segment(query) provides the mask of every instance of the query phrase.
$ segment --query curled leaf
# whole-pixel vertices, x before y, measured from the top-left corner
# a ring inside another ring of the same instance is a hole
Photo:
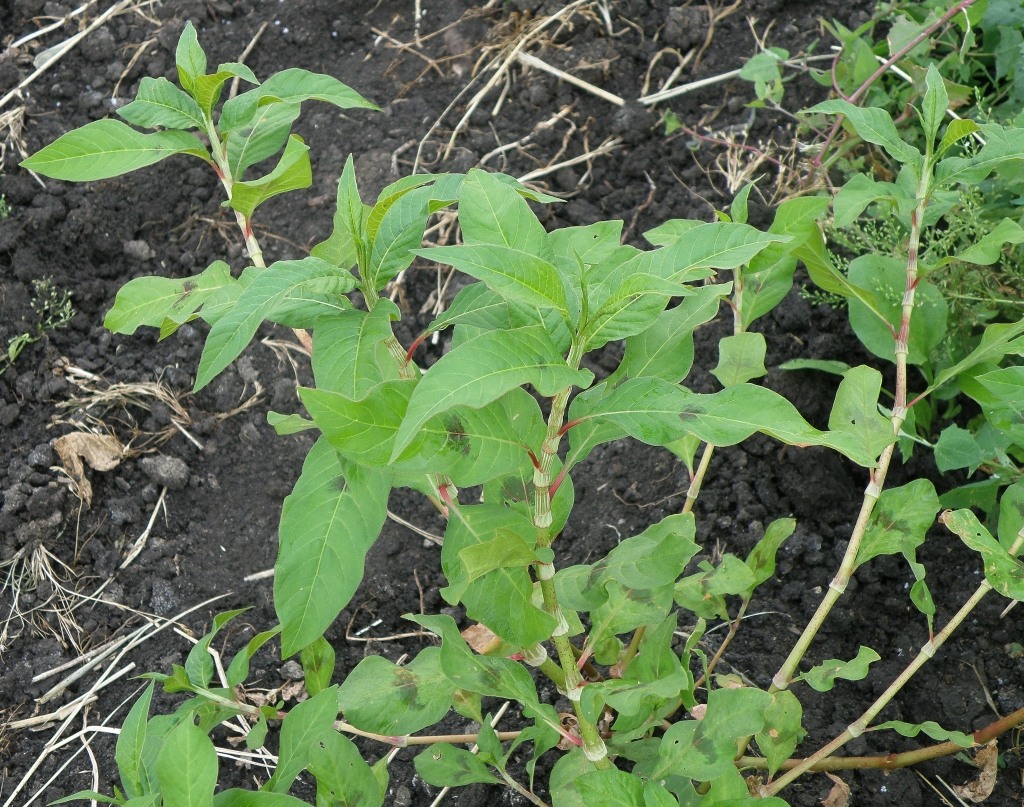
[[[87,510],[91,505],[92,489],[84,469],[85,464],[97,471],[108,471],[116,468],[125,457],[125,449],[116,438],[110,435],[100,435],[88,432],[74,432],[55,439],[53,445],[72,484],[73,491],[83,502]]]

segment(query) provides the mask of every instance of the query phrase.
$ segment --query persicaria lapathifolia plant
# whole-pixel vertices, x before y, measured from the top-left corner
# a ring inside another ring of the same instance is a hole
[[[927,397],[955,383],[979,402],[990,424],[1020,442],[1020,367],[996,364],[1021,352],[1023,325],[989,327],[973,352],[910,389],[943,316],[918,255],[922,230],[936,222],[959,184],[979,182],[1008,160],[1024,158],[1024,132],[955,121],[938,139],[946,103],[942,83],[930,72],[920,119],[928,140],[925,154],[903,141],[886,113],[835,100],[811,112],[843,115],[864,139],[882,146],[901,167],[896,183],[850,182],[835,200],[836,215],[856,215],[872,204],[886,203],[907,228],[907,256],[864,256],[847,276],[831,266],[817,222],[832,200],[817,196],[785,202],[766,233],[746,224],[746,189],[717,223],[672,220],[645,234],[653,249],[623,245],[621,220],[545,232],[527,203],[555,201],[504,176],[482,172],[408,176],[385,188],[373,205],[362,201],[350,158],[340,178],[333,232],[305,258],[264,265],[251,220],[262,201],[311,184],[307,146],[289,130],[307,100],[372,109],[372,105],[334,78],[288,69],[261,83],[244,64],[223,64],[212,74],[190,24],[176,48],[180,84],[146,78],[122,119],[95,122],[61,137],[23,165],[59,180],[94,180],[125,173],[177,153],[205,160],[220,179],[248,250],[248,265],[237,275],[222,261],[187,279],[139,278],[124,285],[105,323],[118,334],[156,326],[164,336],[198,316],[211,326],[195,380],[199,390],[239,356],[264,320],[288,326],[311,346],[315,386],[298,390],[308,416],[270,414],[279,432],[320,431],[282,513],[273,594],[280,624],[257,635],[231,660],[224,680],[215,682],[209,643],[238,610],[215,617],[211,631],[169,675],[150,674],[166,690],[190,695],[173,714],[150,717],[152,684],[127,717],[116,745],[121,787],[110,796],[75,794],[127,805],[283,806],[303,803],[287,793],[304,769],[316,780],[317,804],[382,805],[388,787],[387,757],[369,766],[348,734],[395,746],[427,745],[414,764],[430,785],[506,784],[536,804],[603,806],[784,804],[776,794],[804,771],[842,766],[832,753],[870,726],[967,746],[982,738],[928,724],[872,723],[877,714],[991,587],[1013,599],[1024,599],[1024,572],[1015,557],[1024,541],[1024,483],[1003,491],[996,539],[968,509],[943,513],[941,521],[984,557],[985,583],[882,696],[835,741],[803,760],[793,757],[804,734],[797,682],[819,690],[866,675],[875,650],[800,670],[816,633],[857,567],[879,554],[903,553],[918,579],[910,598],[931,623],[935,610],[915,553],[941,506],[925,479],[887,491],[884,480],[904,424]],[[816,615],[767,690],[712,675],[721,653],[708,660],[698,644],[709,618],[738,623],[759,585],[774,575],[776,550],[796,527],[792,518],[773,521],[749,555],[690,565],[697,552],[693,506],[714,448],[735,445],[757,432],[794,446],[827,446],[865,468],[870,481],[846,556]],[[402,667],[370,655],[334,685],[334,651],[323,635],[355,593],[394,487],[421,493],[448,519],[441,556],[447,603],[460,606],[490,639],[487,648],[472,649],[450,616],[408,616],[439,639]],[[786,296],[799,260],[822,288],[845,296],[863,319],[866,346],[896,363],[896,390],[889,417],[878,411],[883,375],[867,365],[843,373],[826,431],[811,427],[785,398],[753,382],[765,374],[766,339],[748,328]],[[572,471],[600,444],[628,437],[675,452],[692,470],[687,508],[628,538],[592,565],[559,566],[557,552],[573,503]],[[418,256],[454,267],[474,279],[420,337],[451,330],[449,351],[425,373],[391,330],[402,312],[381,293]],[[246,720],[249,747],[262,746],[271,723],[280,724],[277,770],[259,791],[217,790],[218,761],[211,735],[229,717]],[[310,698],[291,709],[251,704],[240,694],[252,654],[279,635],[283,657],[300,654]],[[693,362],[693,330],[716,316],[723,302],[733,309],[734,333],[719,344],[718,393],[698,394],[683,385]],[[420,249],[430,215],[457,205],[462,244]],[[626,344],[618,369],[598,383],[582,357],[620,339]],[[498,735],[483,708],[490,697],[517,703],[523,727]],[[420,734],[454,710],[481,726],[470,736]],[[538,695],[537,676],[548,678],[572,706],[568,719]],[[559,755],[543,788],[533,782],[537,759],[557,747]],[[980,131],[987,143],[975,156],[959,156],[961,140]],[[220,105],[223,86],[235,77],[254,87]],[[683,646],[675,640],[680,611],[696,626]],[[277,165],[264,177],[245,178],[254,165],[277,154]],[[751,791],[743,773],[763,769],[769,780]],[[513,753],[526,760],[525,770],[508,768]],[[471,486],[483,492],[471,502],[459,493]]]

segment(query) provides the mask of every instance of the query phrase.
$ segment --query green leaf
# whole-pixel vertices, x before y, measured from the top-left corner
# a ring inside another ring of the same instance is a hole
[[[328,732],[333,733],[333,724],[338,712],[338,698],[337,687],[331,687],[292,708],[282,722],[278,763],[273,775],[266,783],[262,789],[279,793],[287,793],[299,773],[308,767],[311,759],[321,740]]]
[[[763,334],[752,332],[745,332],[725,337],[719,341],[719,363],[711,372],[725,388],[764,376],[768,372],[763,365],[767,347]]]
[[[273,197],[290,191],[309,187],[313,181],[308,153],[309,149],[297,135],[291,135],[287,141],[284,152],[275,168],[269,173],[258,179],[247,181],[237,181],[232,185],[230,206],[248,219],[259,205]]]
[[[972,511],[965,510],[945,511],[939,519],[970,548],[979,553],[982,557],[985,577],[991,587],[1004,596],[1016,600],[1024,600],[1024,564],[1012,555],[982,526]]]
[[[380,471],[359,467],[343,461],[325,439],[321,437],[311,450],[304,463],[302,473],[292,492],[285,500],[281,515],[279,555],[275,566],[274,604],[283,627],[282,655],[291,656],[321,636],[340,611],[350,600],[362,578],[365,554],[375,541],[386,518],[390,476]]]
[[[690,282],[707,276],[702,270],[710,268],[719,269],[733,269],[746,263],[773,243],[784,243],[792,240],[789,235],[762,232],[746,224],[721,222],[703,223],[691,227],[692,222],[682,222],[686,226],[681,228],[679,220],[671,220],[644,234],[645,239],[656,245],[665,245],[669,248],[659,255],[663,278],[676,282]]]
[[[91,181],[114,177],[148,166],[174,154],[185,153],[210,161],[205,146],[192,134],[178,130],[162,131],[144,134],[117,120],[105,119],[91,122],[62,136],[21,163],[22,167],[51,178],[69,181]]]
[[[245,124],[232,129],[227,135],[226,144],[228,167],[233,179],[240,180],[248,168],[278,152],[289,138],[290,128],[301,112],[300,104],[278,103],[271,103],[257,108],[252,117]]]
[[[115,758],[121,783],[127,798],[141,797],[146,792],[142,754],[146,737],[147,723],[154,687],[151,682],[144,692],[134,704],[126,717],[119,733],[115,749]]]
[[[859,299],[850,297],[848,307],[851,327],[868,350],[880,358],[894,361],[895,332],[899,329],[902,317],[902,302],[905,290],[906,266],[902,259],[878,255],[864,255],[851,262],[848,273],[851,283],[874,290],[877,310],[873,310]],[[931,352],[946,335],[948,306],[941,292],[926,280],[919,280],[916,287],[914,312],[911,318],[908,342],[908,362],[917,366],[927,362]]]
[[[820,103],[806,111],[810,113],[827,113],[844,115],[857,133],[863,140],[881,146],[893,159],[902,164],[907,164],[919,168],[923,160],[921,153],[902,139],[889,113],[884,109],[872,107],[863,108],[843,100],[835,99]]]
[[[587,350],[595,350],[608,342],[636,335],[646,330],[665,308],[671,297],[684,294],[687,289],[674,281],[668,281],[650,271],[656,262],[655,257],[665,249],[637,255],[636,259],[625,262],[600,284],[592,285],[588,282],[590,299],[588,316],[581,329],[580,337]]]
[[[233,308],[215,323],[206,341],[197,374],[195,389],[200,390],[229,365],[248,345],[261,323],[273,313],[275,308],[292,295],[314,287],[326,279],[336,282],[336,291],[340,294],[350,292],[356,285],[353,277],[324,261],[313,257],[298,260],[277,261],[258,274],[240,296]]]
[[[747,557],[745,563],[753,575],[754,583],[747,596],[751,595],[755,588],[774,576],[777,552],[782,543],[792,535],[796,527],[796,520],[791,518],[782,518],[774,521],[766,528],[764,534],[751,551]]]
[[[145,128],[195,129],[204,130],[206,125],[202,110],[193,98],[163,77],[157,78],[144,77],[141,81],[137,96],[132,102],[116,110],[117,114],[128,123]]]
[[[121,799],[112,797],[90,790],[83,790],[53,801],[48,803],[49,805],[64,804],[72,801],[85,800],[94,800],[100,803],[107,804],[127,804]],[[152,801],[159,798],[159,794],[152,794]]]
[[[842,228],[851,226],[868,206],[882,200],[893,202],[904,196],[898,186],[892,183],[873,180],[868,174],[857,173],[848,180],[838,192],[833,201],[833,207],[836,226]]]
[[[175,59],[180,84],[188,92],[192,94],[196,77],[205,74],[207,67],[207,58],[198,41],[197,32],[191,21],[187,21],[176,46]]]
[[[591,629],[588,639],[588,645],[593,647],[609,637],[628,632],[642,626],[653,625],[662,621],[671,610],[673,599],[673,588],[671,584],[640,589],[630,589],[611,579],[602,582],[608,598],[601,605],[591,611]]]
[[[952,742],[964,748],[968,748],[976,745],[973,735],[953,730],[946,730],[933,721],[927,721],[915,724],[895,720],[885,722],[871,727],[871,731],[893,730],[905,737],[915,737],[922,733],[938,742]]]
[[[997,533],[1001,545],[1009,549],[1015,541],[1024,525],[1024,482],[1018,481],[1006,489],[1000,500],[1000,504]]]
[[[949,105],[949,100],[944,81],[934,63],[929,63],[925,78],[926,90],[923,98],[921,113],[922,121],[926,136],[930,142],[934,142]]]
[[[254,654],[265,644],[280,633],[280,626],[276,626],[271,629],[257,634],[252,638],[242,650],[238,651],[232,659],[226,672],[227,683],[229,687],[234,687],[243,683],[249,674],[249,663]]]
[[[431,746],[416,756],[414,763],[418,775],[427,783],[436,787],[459,787],[477,783],[490,784],[501,784],[501,780],[490,772],[489,768],[475,755],[466,750],[442,742]]]
[[[190,684],[196,687],[204,688],[208,687],[215,671],[213,659],[209,652],[210,644],[222,627],[235,617],[245,612],[249,608],[242,608],[214,615],[210,631],[202,637],[192,648],[187,656],[184,668]]]
[[[810,369],[842,376],[852,368],[847,363],[836,360],[794,359],[785,362],[779,365],[779,369],[792,371]]]
[[[155,765],[156,776],[164,807],[209,807],[217,783],[218,763],[215,747],[207,734],[189,720],[185,720],[169,731],[161,742]]]
[[[357,264],[364,271],[369,265],[368,247],[366,239],[365,224],[368,207],[362,203],[355,176],[353,158],[351,153],[346,160],[338,185],[336,207],[334,215],[332,232],[327,240],[315,246],[311,251],[312,256],[324,259],[337,266],[348,269]]]
[[[936,184],[949,185],[956,183],[978,184],[999,167],[1007,167],[1024,158],[1024,129],[1016,128],[1005,128],[996,124],[985,124],[979,127],[985,143],[976,155],[969,157],[951,157],[944,159],[937,164],[935,171]]]
[[[315,73],[299,68],[289,68],[276,73],[266,80],[257,91],[262,98],[272,97],[288,103],[296,104],[310,100],[316,100],[328,103],[342,109],[359,108],[378,110],[376,105],[368,101],[355,91],[332,76]]]
[[[212,802],[212,807],[307,807],[307,803],[293,796],[283,793],[274,793],[267,791],[255,791],[232,788],[216,794]]]
[[[388,300],[381,300],[370,313],[356,309],[345,311],[318,324],[314,335],[312,367],[317,387],[321,390],[336,392],[354,400],[361,400],[375,386],[383,381],[394,381],[400,378],[399,369],[385,343],[392,336],[391,321],[401,315],[396,306]]]
[[[837,679],[856,681],[861,680],[868,675],[870,664],[881,658],[874,650],[861,645],[855,658],[847,662],[839,659],[829,659],[798,676],[796,680],[802,680],[818,692],[831,691]]]
[[[195,77],[193,86],[190,90],[204,114],[208,116],[219,99],[224,83],[229,79],[237,77],[253,84],[259,84],[258,80],[249,67],[239,63],[226,63],[219,65],[216,73],[207,75],[199,75]]]
[[[316,780],[317,792],[317,804],[326,807],[382,807],[384,794],[373,770],[363,759],[354,743],[346,737],[335,731],[327,731],[312,745],[308,768]]]
[[[448,713],[453,701],[455,686],[444,674],[441,667],[441,650],[435,647],[426,647],[407,665],[398,666],[381,656],[367,656],[349,673],[338,692],[338,706],[344,713],[346,720],[362,730],[390,736],[406,736],[438,723]]]
[[[999,323],[988,325],[983,332],[980,342],[967,356],[952,366],[938,373],[923,395],[930,394],[947,382],[958,378],[971,368],[989,362],[998,362],[1005,354],[1024,352],[1024,339],[1016,339],[1024,333],[1024,317],[1020,321],[1011,324]]]
[[[953,259],[979,265],[991,265],[1000,260],[1003,255],[1004,244],[1016,245],[1024,242],[1024,229],[1015,221],[1005,217],[1001,222],[965,250],[953,257]]]
[[[873,512],[856,559],[857,567],[878,556],[900,553],[912,558],[916,550],[924,541],[927,531],[933,524],[940,507],[938,497],[931,482],[922,478],[898,488],[890,488],[883,491]]]
[[[317,425],[312,421],[297,414],[286,415],[272,411],[268,411],[267,416],[267,422],[274,428],[276,433],[280,436],[284,436],[299,433],[317,428]]]
[[[768,764],[769,777],[773,777],[784,762],[790,758],[806,733],[802,726],[802,707],[797,697],[788,689],[771,694],[771,702],[764,712],[765,727],[755,735],[756,741]]]
[[[674,582],[689,561],[700,550],[695,541],[695,523],[691,513],[667,516],[638,535],[626,539],[613,548],[605,558],[593,566],[594,572],[600,574],[600,583],[613,579],[629,589],[640,589],[651,588]]]
[[[459,196],[459,221],[462,231],[464,243],[468,245],[490,245],[509,248],[550,261],[553,256],[545,230],[520,194],[514,189],[482,169],[472,169],[462,184]]]
[[[430,214],[441,207],[433,200],[435,189],[429,185],[406,193],[386,210],[379,224],[379,228],[373,237],[369,258],[368,284],[375,290],[383,289],[385,285],[410,265],[415,257],[414,250],[421,245],[425,228]]]
[[[980,403],[987,422],[1019,445],[1024,445],[1024,397],[1019,393],[1024,386],[1024,366],[1011,366],[979,375],[973,380],[980,389],[965,390],[970,396]]]
[[[543,396],[551,396],[571,385],[586,387],[594,376],[588,371],[569,368],[542,327],[525,327],[510,331],[485,333],[462,344],[441,358],[420,381],[413,393],[407,412],[396,437],[391,460],[397,459],[411,442],[418,431],[431,417],[459,405],[480,408],[514,388],[529,383]]]
[[[943,473],[962,468],[967,469],[968,474],[972,475],[986,458],[982,449],[971,432],[953,424],[943,430],[934,446],[934,456],[937,468]]]
[[[980,130],[979,126],[974,120],[960,118],[952,120],[947,127],[936,153],[940,156],[953,145]]]
[[[852,445],[856,445],[861,456],[878,457],[885,448],[895,440],[892,423],[878,411],[878,402],[882,380],[881,374],[875,369],[861,365],[845,371],[829,416],[829,430],[844,435]]]
[[[315,696],[328,688],[335,668],[335,652],[333,647],[322,635],[302,649],[300,656],[306,690],[310,696]]]
[[[644,783],[639,777],[617,769],[613,768],[608,770],[598,770],[587,773],[580,777],[575,784],[586,805],[590,807],[644,807]]]

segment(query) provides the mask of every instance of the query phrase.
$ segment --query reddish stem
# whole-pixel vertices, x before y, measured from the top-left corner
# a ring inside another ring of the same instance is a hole
[[[423,342],[429,337],[430,333],[425,331],[415,339],[407,351],[405,360],[406,364],[409,364],[414,353]]]
[[[564,466],[550,486],[549,497],[553,499],[559,487],[564,479],[568,469]]]
[[[560,428],[557,434],[558,437],[564,436],[570,429],[579,424],[583,422],[583,419],[575,419],[567,422]]]

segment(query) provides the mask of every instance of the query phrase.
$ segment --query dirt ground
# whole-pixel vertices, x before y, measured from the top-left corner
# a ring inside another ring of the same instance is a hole
[[[854,27],[869,18],[871,2],[742,0],[733,8],[641,0],[582,1],[533,41],[527,51],[626,100],[621,107],[538,70],[515,65],[454,131],[490,74],[481,70],[504,46],[565,5],[539,0],[343,3],[326,0],[166,0],[111,17],[0,111],[25,108],[8,143],[0,186],[9,210],[0,221],[0,347],[36,326],[32,303],[41,279],[70,294],[75,311],[69,325],[28,346],[0,380],[0,720],[17,721],[52,712],[95,687],[102,671],[125,672],[62,730],[66,738],[86,725],[119,724],[139,683],[132,676],[181,663],[191,644],[171,628],[94,669],[42,706],[33,702],[73,670],[44,674],[157,618],[165,620],[230,591],[177,621],[200,636],[214,612],[252,605],[216,642],[227,653],[274,622],[270,578],[245,579],[274,565],[278,513],[312,441],[307,435],[276,437],[265,413],[298,411],[296,380],[309,382],[308,360],[284,346],[290,335],[269,327],[236,364],[199,395],[189,394],[202,345],[203,325],[188,325],[163,343],[152,332],[112,337],[100,324],[120,285],[139,274],[187,275],[222,257],[244,267],[243,253],[211,172],[182,156],[124,178],[82,185],[37,181],[19,168],[18,138],[30,152],[133,97],[141,76],[175,76],[173,49],[185,20],[193,20],[212,63],[237,60],[255,38],[246,60],[259,77],[294,65],[337,76],[383,108],[379,114],[306,104],[298,129],[312,149],[314,187],[264,205],[256,219],[267,260],[300,256],[329,233],[337,175],[353,152],[364,197],[412,169],[462,171],[476,165],[534,179],[567,201],[544,212],[551,227],[622,217],[630,243],[667,218],[711,219],[743,180],[761,176],[766,198],[753,204],[752,223],[767,224],[776,174],[749,151],[708,143],[680,130],[667,137],[660,115],[670,109],[687,128],[752,144],[792,145],[794,124],[785,115],[747,109],[752,85],[735,78],[648,108],[635,102],[667,81],[684,53],[694,52],[674,84],[734,71],[756,48],[755,36],[795,53],[829,43],[817,20],[824,15]],[[770,520],[793,514],[799,525],[725,659],[727,669],[765,687],[812,610],[841,556],[866,479],[862,471],[826,450],[791,450],[760,437],[716,454],[697,508],[702,545],[745,555]],[[927,638],[925,622],[911,608],[907,565],[881,558],[861,570],[812,652],[813,658],[851,658],[862,643],[883,654],[870,677],[805,700],[808,752],[844,728]],[[1000,617],[1004,604],[992,598],[884,714],[885,719],[928,720],[968,732],[1024,705],[1024,675],[1006,647],[1021,638],[1019,610]],[[582,563],[683,505],[686,469],[666,453],[623,440],[598,449],[574,477],[577,512],[560,543],[559,564]],[[330,633],[342,674],[369,652],[395,659],[416,652],[427,638],[386,638],[411,630],[402,613],[443,608],[438,548],[406,527],[391,521],[368,557],[364,585]],[[93,764],[108,792],[113,780],[113,734],[97,734],[87,755],[79,739],[52,751],[27,780],[32,765],[53,745],[58,723],[41,728],[0,727],[0,805],[40,804],[93,785]],[[794,293],[759,325],[769,339],[769,368],[796,357],[857,359],[858,347],[842,315]],[[71,11],[75,3],[9,0],[0,9],[0,98],[33,72],[32,56],[78,29],[76,21],[15,50],[12,41]],[[845,774],[857,806],[942,804],[931,786],[968,781],[977,771],[949,758],[911,772]],[[89,509],[70,491],[51,441],[84,425],[108,429],[130,452],[116,468],[87,472],[93,490]],[[980,564],[954,538],[937,530],[921,551],[942,620],[975,588]],[[822,427],[836,384],[821,374],[772,370],[766,382]],[[424,265],[406,276],[400,339],[405,345],[433,316],[440,276]],[[414,775],[409,751],[392,761],[389,805],[429,805],[437,793]],[[1005,736],[992,807],[1023,803],[1021,744]],[[710,392],[717,340],[732,327],[724,316],[699,332],[691,388]],[[254,660],[251,681],[273,691],[296,675],[270,648]],[[444,532],[436,512],[418,500],[392,497],[391,511],[430,534]],[[525,804],[510,791],[478,786],[450,794],[445,805]],[[888,733],[866,735],[847,746],[850,754],[884,753],[915,746]],[[833,784],[816,775],[783,794],[795,805],[817,805]],[[823,89],[804,77],[787,86],[786,105],[796,109],[823,96]],[[254,784],[262,771],[223,763],[223,782]],[[590,368],[607,374],[622,347],[610,344]],[[930,474],[920,457],[895,476]],[[428,363],[442,354],[443,342],[418,355]],[[143,534],[147,542],[125,568],[124,561]],[[173,708],[174,697],[159,696],[158,708]],[[712,651],[724,630],[705,639]],[[387,750],[367,745],[371,760]],[[454,717],[447,730],[468,729]]]

